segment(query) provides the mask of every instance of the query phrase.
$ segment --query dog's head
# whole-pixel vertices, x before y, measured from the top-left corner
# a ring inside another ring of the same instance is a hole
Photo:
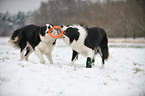
[[[46,29],[47,27],[45,34],[46,32],[48,36],[49,35],[48,32],[54,25],[50,24],[46,24]],[[58,34],[58,30],[56,29],[52,29],[51,33],[53,36],[57,36]]]
[[[44,25],[46,26],[46,28],[45,33],[49,33],[47,32],[55,25],[49,24]]]
[[[41,35],[40,36],[41,40],[47,42],[52,43],[57,39],[52,37],[51,37],[48,32],[54,25],[50,24],[47,24],[43,27],[41,27],[41,34],[40,32]],[[55,36],[58,34],[57,31],[58,30],[53,29],[51,32],[52,35]]]
[[[64,26],[66,25],[60,25],[61,29],[64,31],[71,25]]]
[[[80,30],[76,27],[72,26],[68,25],[70,26],[61,25],[61,27],[64,33],[63,36],[64,41],[69,45],[75,40],[77,41],[79,37],[80,33],[78,31]]]
[[[54,25],[50,24],[47,24],[43,27],[41,27],[41,32],[40,32],[42,36],[46,36],[49,35],[48,32]],[[52,35],[56,36],[58,34],[57,31],[58,30],[53,29],[51,32]]]

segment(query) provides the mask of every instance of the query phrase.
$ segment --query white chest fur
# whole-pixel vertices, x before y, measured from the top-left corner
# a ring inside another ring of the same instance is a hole
[[[35,47],[35,49],[38,48],[42,54],[44,54],[52,51],[54,46],[53,43],[55,40],[55,39],[51,37],[46,35],[47,36],[42,37],[44,36],[39,37],[41,38],[41,42]]]
[[[85,56],[86,56],[90,55],[90,51],[92,52],[92,49],[91,49],[84,45],[85,39],[87,35],[87,34],[86,30],[81,27],[77,29],[80,29],[78,31],[80,34],[79,39],[77,41],[75,40],[69,45],[73,48],[72,49]],[[92,56],[92,53],[91,55]]]
[[[53,43],[50,43],[40,42],[38,46],[35,48],[37,48],[42,52],[40,53],[44,54],[48,52],[51,52],[53,49],[54,45],[51,44]]]

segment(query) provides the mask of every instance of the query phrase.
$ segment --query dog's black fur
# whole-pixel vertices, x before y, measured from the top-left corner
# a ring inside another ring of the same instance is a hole
[[[85,27],[78,25],[80,26],[73,25],[75,26],[71,25],[73,26],[65,26],[65,29],[64,27],[63,29],[64,26],[61,26],[63,30],[64,32],[64,40],[66,41],[68,42],[67,38],[66,40],[65,39],[65,35],[68,39],[69,37],[69,44],[72,48],[73,49],[72,60],[71,58],[72,62],[70,63],[74,62],[75,59],[78,58],[78,54],[83,52],[86,53],[87,53],[87,58],[86,66],[87,68],[91,68],[92,67],[92,63],[96,61],[95,60],[94,58],[96,53],[97,55],[97,52],[99,52],[102,58],[102,62],[104,67],[104,60],[108,58],[109,54],[108,49],[108,40],[107,35],[104,29],[96,27],[89,28],[85,28]],[[77,41],[80,39],[80,34],[86,34],[86,36],[82,37],[81,36],[81,41]],[[88,55],[89,54],[91,54],[89,53],[94,54],[93,58],[92,59],[92,55]],[[81,43],[76,43],[78,42],[83,42]],[[82,46],[83,44],[83,48],[81,48]],[[94,51],[90,51],[90,49],[92,50]],[[86,47],[86,51],[85,49]],[[85,30],[82,30],[83,29]],[[84,32],[81,32],[82,31]]]
[[[102,61],[104,65],[104,59],[107,59],[109,55],[108,48],[108,40],[107,35],[104,29],[97,27],[94,27],[90,28],[86,28],[88,34],[85,40],[85,45],[93,50],[95,49],[96,51],[97,47],[100,47],[101,49],[102,57]]]
[[[41,27],[34,25],[29,25],[24,27],[23,27],[18,30],[20,30],[19,33],[20,31],[19,36],[19,40],[17,42],[17,46],[18,44],[21,49],[21,53],[22,51],[26,46],[27,44],[27,40],[35,51],[35,47],[40,43],[41,39],[40,40],[40,35],[44,36],[45,34],[46,27],[44,26],[45,27]],[[13,34],[12,37],[14,36]]]
[[[41,40],[41,35],[43,38],[46,34],[46,29],[48,28],[49,30],[52,26],[53,25],[47,26],[43,26],[39,27],[41,26],[32,25],[28,25],[23,27],[19,29],[18,29],[15,31],[13,33],[10,40],[8,41],[11,43],[19,48],[20,48],[21,58],[22,61],[23,57],[23,51],[26,49],[25,57],[27,57],[24,59],[28,60],[28,56],[33,52],[31,51],[35,51],[35,47],[37,47],[38,46],[40,42],[44,42]],[[52,45],[55,45],[56,39],[54,39],[52,43]],[[40,62],[43,63],[44,63],[44,61]]]

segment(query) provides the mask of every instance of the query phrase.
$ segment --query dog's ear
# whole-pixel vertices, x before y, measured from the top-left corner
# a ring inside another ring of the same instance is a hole
[[[79,33],[77,28],[73,28],[71,27],[69,28],[65,31],[64,32],[65,35],[69,35],[69,36],[72,40],[76,39],[74,40],[78,40],[78,39],[80,35],[80,33]]]
[[[39,28],[39,32],[43,37],[45,35],[46,27],[47,26],[43,27],[41,27]]]
[[[74,39],[77,41],[79,39],[80,33],[79,33],[77,28],[75,28],[74,35]]]
[[[50,24],[53,28],[54,25],[50,23]]]

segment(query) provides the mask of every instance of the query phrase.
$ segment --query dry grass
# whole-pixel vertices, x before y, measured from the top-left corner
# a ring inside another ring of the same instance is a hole
[[[109,38],[109,43],[132,43],[143,44],[141,43],[145,44],[145,38],[135,38],[137,39],[129,38],[125,38],[127,39],[121,38]]]

